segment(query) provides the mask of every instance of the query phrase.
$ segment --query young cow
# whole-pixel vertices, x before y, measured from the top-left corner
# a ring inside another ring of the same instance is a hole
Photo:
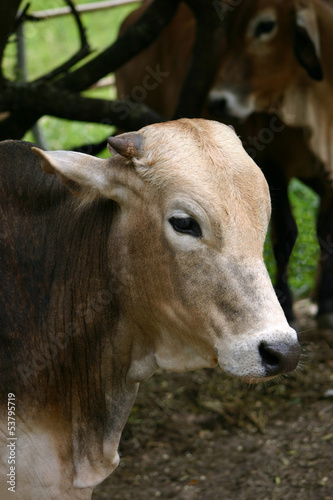
[[[246,153],[234,132],[226,126],[216,122],[184,119],[155,125],[110,139],[111,159],[99,159],[83,154],[63,151],[45,152],[20,141],[6,141],[0,145],[0,174],[1,226],[0,276],[3,292],[0,296],[1,477],[0,490],[1,499],[16,498],[20,500],[89,500],[94,487],[104,480],[118,464],[118,443],[141,381],[151,376],[158,367],[178,372],[219,365],[223,371],[246,381],[266,380],[296,368],[300,356],[296,333],[288,325],[273,289],[263,261],[263,245],[270,214],[269,191],[263,174]]]

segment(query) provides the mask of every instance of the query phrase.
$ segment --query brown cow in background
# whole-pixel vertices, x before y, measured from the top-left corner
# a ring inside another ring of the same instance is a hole
[[[224,116],[245,118],[255,112],[269,112],[276,108],[284,123],[292,127],[300,128],[307,150],[317,159],[309,170],[303,158],[296,158],[296,162],[285,170],[285,181],[291,174],[301,179],[320,195],[320,203],[317,225],[317,233],[321,250],[320,267],[320,276],[317,293],[319,326],[333,327],[333,198],[332,194],[333,172],[333,72],[331,68],[333,16],[332,3],[319,0],[286,0],[254,1],[244,0],[237,9],[237,15],[229,15],[226,33],[226,47],[224,61],[219,67],[215,82],[208,98],[210,109],[219,109]],[[286,148],[283,140],[279,146],[284,153]],[[293,150],[298,146],[291,143]]]
[[[275,288],[289,323],[296,324],[292,306],[292,299],[287,280],[287,268],[290,255],[297,237],[297,226],[291,210],[288,194],[288,185],[291,178],[296,177],[320,194],[320,204],[317,225],[318,238],[321,245],[322,257],[320,262],[321,274],[318,290],[318,322],[320,326],[333,327],[333,263],[332,252],[326,252],[333,233],[333,190],[323,163],[315,152],[309,148],[307,132],[300,127],[287,127],[276,112],[278,103],[265,109],[266,113],[274,111],[275,115],[263,113],[254,114],[246,121],[252,110],[239,100],[231,107],[233,93],[229,90],[237,88],[237,72],[241,72],[244,91],[250,92],[251,82],[246,82],[246,57],[233,57],[231,53],[234,46],[246,48],[246,39],[237,45],[237,29],[246,25],[247,15],[241,14],[251,2],[244,1],[232,9],[232,1],[221,21],[225,24],[225,36],[221,42],[221,60],[216,63],[216,78],[209,94],[203,116],[233,124],[242,138],[245,147],[262,169],[270,187],[273,208],[271,227],[272,244],[277,266]],[[118,71],[116,75],[118,96],[133,103],[143,101],[155,110],[169,118],[173,115],[191,56],[191,52],[195,36],[195,19],[191,11],[185,4],[181,4],[175,17],[168,27],[163,31],[157,41]],[[122,31],[135,22],[153,0],[147,0],[140,8],[130,14],[122,26]],[[261,37],[267,37],[267,31],[271,30],[270,21],[264,18],[261,25],[259,20],[256,29]],[[225,89],[226,66],[229,70],[230,80],[230,89]],[[264,131],[270,131],[270,135],[265,136]],[[221,95],[221,87],[226,93]],[[119,107],[119,112],[126,112]],[[153,74],[158,76],[152,80]]]

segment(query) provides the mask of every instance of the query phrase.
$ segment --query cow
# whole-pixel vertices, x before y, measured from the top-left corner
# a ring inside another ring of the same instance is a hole
[[[263,245],[270,215],[270,200],[268,186],[262,173],[245,151],[233,130],[218,122],[201,119],[182,119],[156,124],[109,139],[110,159],[101,159],[80,153],[61,151],[45,152],[25,142],[7,141],[0,144],[1,241],[0,268],[2,291],[0,298],[1,326],[0,377],[1,393],[1,499],[12,498],[13,487],[18,500],[85,500],[90,498],[93,488],[105,479],[118,464],[118,443],[141,382],[151,376],[158,368],[178,372],[219,365],[225,373],[249,382],[263,381],[294,370],[298,364],[300,349],[296,332],[288,324],[276,296],[263,261]]]
[[[305,146],[315,159],[312,169],[303,168],[301,162],[290,170],[281,169],[286,187],[290,178],[298,170],[297,176],[320,195],[320,204],[317,222],[317,234],[321,252],[318,284],[316,293],[318,304],[318,326],[333,328],[333,252],[332,248],[333,226],[333,104],[332,98],[333,86],[333,73],[331,67],[331,35],[333,24],[333,2],[320,0],[282,0],[256,1],[244,0],[237,8],[237,15],[229,15],[227,32],[226,53],[224,60],[219,69],[208,99],[210,107],[222,109],[224,116],[246,118],[254,112],[268,112],[273,109],[277,110],[284,123],[290,127],[298,128],[303,134]]]
[[[253,54],[247,54],[248,40],[244,31],[247,21],[251,16],[249,11],[255,11],[258,2],[223,3],[224,10],[219,9],[219,2],[214,3],[217,12],[225,26],[225,37],[216,43],[221,43],[221,57],[216,66],[216,75],[201,116],[234,125],[238,134],[242,137],[245,146],[263,171],[270,187],[272,203],[271,239],[277,267],[275,288],[288,321],[294,327],[298,327],[293,308],[292,297],[287,280],[289,259],[296,240],[298,231],[288,196],[288,186],[291,179],[295,176],[318,193],[321,201],[318,214],[317,231],[322,253],[320,261],[321,276],[318,288],[318,325],[322,327],[333,327],[333,266],[331,244],[333,233],[332,220],[333,196],[332,185],[322,159],[309,147],[307,135],[302,127],[287,126],[281,119],[277,102],[270,102],[270,106],[261,109],[254,106],[252,97],[247,100],[247,94],[255,83],[248,80],[248,68]],[[135,102],[144,100],[145,104],[169,118],[173,116],[190,59],[195,36],[196,21],[190,8],[181,3],[176,16],[157,41],[116,72],[118,97]],[[152,0],[147,0],[127,17],[121,28],[121,33],[138,20]],[[283,73],[275,59],[268,57],[270,64],[267,74],[267,80],[273,72]],[[157,68],[162,76],[157,84],[150,79],[148,88],[144,85],[152,70]],[[269,22],[264,17],[261,26],[258,17],[258,28],[259,32],[271,29]],[[264,143],[258,143],[258,138],[265,130],[271,134]],[[279,85],[279,78],[271,77],[272,83]],[[257,84],[262,83],[263,95],[265,82],[261,82],[261,75],[257,80]],[[118,112],[123,114],[125,110],[119,103]],[[325,2],[327,7],[333,4],[331,0]],[[261,33],[264,40],[268,33]],[[283,5],[287,2],[274,2]],[[264,9],[268,2],[263,2]],[[288,43],[283,39],[282,45]]]

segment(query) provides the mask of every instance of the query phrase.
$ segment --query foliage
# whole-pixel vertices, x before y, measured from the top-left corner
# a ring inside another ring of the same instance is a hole
[[[299,298],[303,296],[308,296],[313,289],[319,255],[319,249],[316,237],[315,224],[318,205],[318,196],[311,190],[299,181],[294,178],[289,185],[289,193],[294,215],[298,226],[298,237],[290,260],[289,279],[289,284],[295,298]],[[265,250],[264,254],[266,264],[272,280],[274,281],[275,269],[274,258],[268,235],[265,244]]]

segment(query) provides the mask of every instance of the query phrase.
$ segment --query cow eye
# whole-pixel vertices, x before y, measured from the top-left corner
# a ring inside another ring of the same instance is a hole
[[[202,231],[199,224],[191,217],[170,217],[169,221],[175,231],[181,233],[187,234],[198,238],[202,237]]]
[[[268,34],[272,32],[276,25],[276,21],[261,21],[256,26],[254,34],[255,38],[258,38],[265,34]]]

